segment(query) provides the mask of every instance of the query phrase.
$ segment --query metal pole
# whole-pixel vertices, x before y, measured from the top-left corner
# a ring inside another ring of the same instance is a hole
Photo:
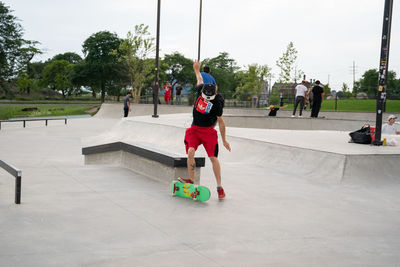
[[[199,31],[198,48],[198,61],[200,61],[200,56],[201,40],[201,32],[202,16],[202,0],[200,0],[200,4],[199,21]]]
[[[383,109],[384,103],[386,99],[386,92],[388,72],[389,60],[390,39],[391,29],[392,14],[393,4],[393,0],[385,0],[385,4],[383,21],[383,25],[381,47],[381,51],[380,64],[379,75],[378,92],[377,99],[376,120],[375,139],[373,142],[374,145],[382,145],[381,136]]]
[[[335,111],[337,111],[337,105],[338,97],[336,93],[335,100]]]
[[[21,202],[21,177],[19,174],[16,178],[15,183],[15,204],[20,204]]]
[[[156,45],[156,50],[155,69],[155,83],[152,89],[156,91],[154,93],[153,91],[154,100],[153,98],[154,104],[154,113],[152,117],[156,118],[160,117],[157,114],[158,101],[159,81],[159,44],[160,24],[160,12],[161,0],[158,0],[157,15],[157,26]]]

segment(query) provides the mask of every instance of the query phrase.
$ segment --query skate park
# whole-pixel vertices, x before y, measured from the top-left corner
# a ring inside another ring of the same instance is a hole
[[[153,105],[135,105],[129,118],[122,118],[122,107],[118,104],[104,104],[94,117],[51,122],[47,127],[41,122],[28,122],[26,128],[16,123],[4,123],[0,131],[0,159],[10,163],[22,171],[22,190],[21,205],[14,204],[14,178],[0,169],[0,223],[1,227],[0,266],[272,266],[397,266],[399,262],[399,200],[400,184],[398,179],[400,146],[374,146],[349,143],[349,131],[358,129],[365,123],[374,123],[374,113],[321,112],[322,119],[300,118],[290,118],[290,111],[280,112],[277,118],[268,118],[266,110],[250,109],[224,109],[224,116],[227,126],[227,139],[233,148],[230,153],[221,146],[219,155],[222,169],[222,180],[227,196],[223,201],[218,200],[210,162],[201,147],[196,155],[206,157],[205,165],[201,170],[200,183],[210,188],[212,197],[205,203],[171,196],[168,181],[161,181],[142,174],[133,163],[127,168],[106,157],[108,163],[86,164],[82,148],[116,142],[140,142],[179,154],[185,154],[183,139],[185,128],[191,125],[191,107],[159,105],[159,118],[153,118]]]

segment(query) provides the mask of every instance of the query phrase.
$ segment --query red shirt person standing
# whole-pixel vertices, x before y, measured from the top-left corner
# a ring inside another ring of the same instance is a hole
[[[171,86],[169,82],[168,81],[164,87],[165,91],[164,95],[164,99],[166,104],[170,104],[171,102]]]

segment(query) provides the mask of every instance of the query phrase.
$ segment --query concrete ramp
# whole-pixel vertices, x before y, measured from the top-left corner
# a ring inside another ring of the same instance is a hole
[[[348,131],[312,131],[290,130],[253,129],[229,127],[227,129],[228,140],[233,148],[230,153],[220,146],[220,157],[222,162],[227,165],[231,164],[247,166],[254,165],[260,166],[267,176],[271,169],[277,169],[294,177],[300,174],[310,180],[320,183],[368,184],[373,185],[399,183],[400,164],[398,164],[400,157],[400,147],[379,147],[349,143]],[[134,141],[153,143],[164,147],[172,152],[185,153],[183,141],[186,127],[190,126],[191,114],[176,114],[164,115],[156,119],[149,116],[140,116],[121,120],[109,131],[98,136],[84,139],[86,145],[95,145],[110,142],[121,141],[125,142]],[[202,146],[197,153],[200,156],[207,156]]]
[[[234,127],[249,128],[272,129],[308,130],[321,130],[344,131],[354,131],[361,128],[363,125],[368,124],[374,125],[370,121],[366,120],[328,118],[318,118],[318,119],[307,117],[300,118],[282,117],[274,117],[251,115],[225,115],[224,118],[227,125]]]

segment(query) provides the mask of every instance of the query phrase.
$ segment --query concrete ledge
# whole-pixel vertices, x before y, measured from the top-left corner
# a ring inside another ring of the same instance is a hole
[[[346,131],[353,131],[360,128],[367,123],[371,123],[371,121],[365,120],[343,119],[319,118],[315,118],[305,117],[301,118],[281,117],[270,117],[266,115],[224,115],[224,119],[226,123],[230,127],[250,128],[271,129],[303,130],[323,130]]]
[[[179,177],[187,177],[187,156],[183,156],[164,150],[152,144],[142,143],[136,143],[114,142],[114,143],[82,148],[82,154],[85,155],[85,164],[101,164],[121,166],[132,170],[148,177],[162,182],[169,183],[173,180]],[[200,184],[200,168],[205,166],[205,157],[195,157],[196,169],[195,183]]]

